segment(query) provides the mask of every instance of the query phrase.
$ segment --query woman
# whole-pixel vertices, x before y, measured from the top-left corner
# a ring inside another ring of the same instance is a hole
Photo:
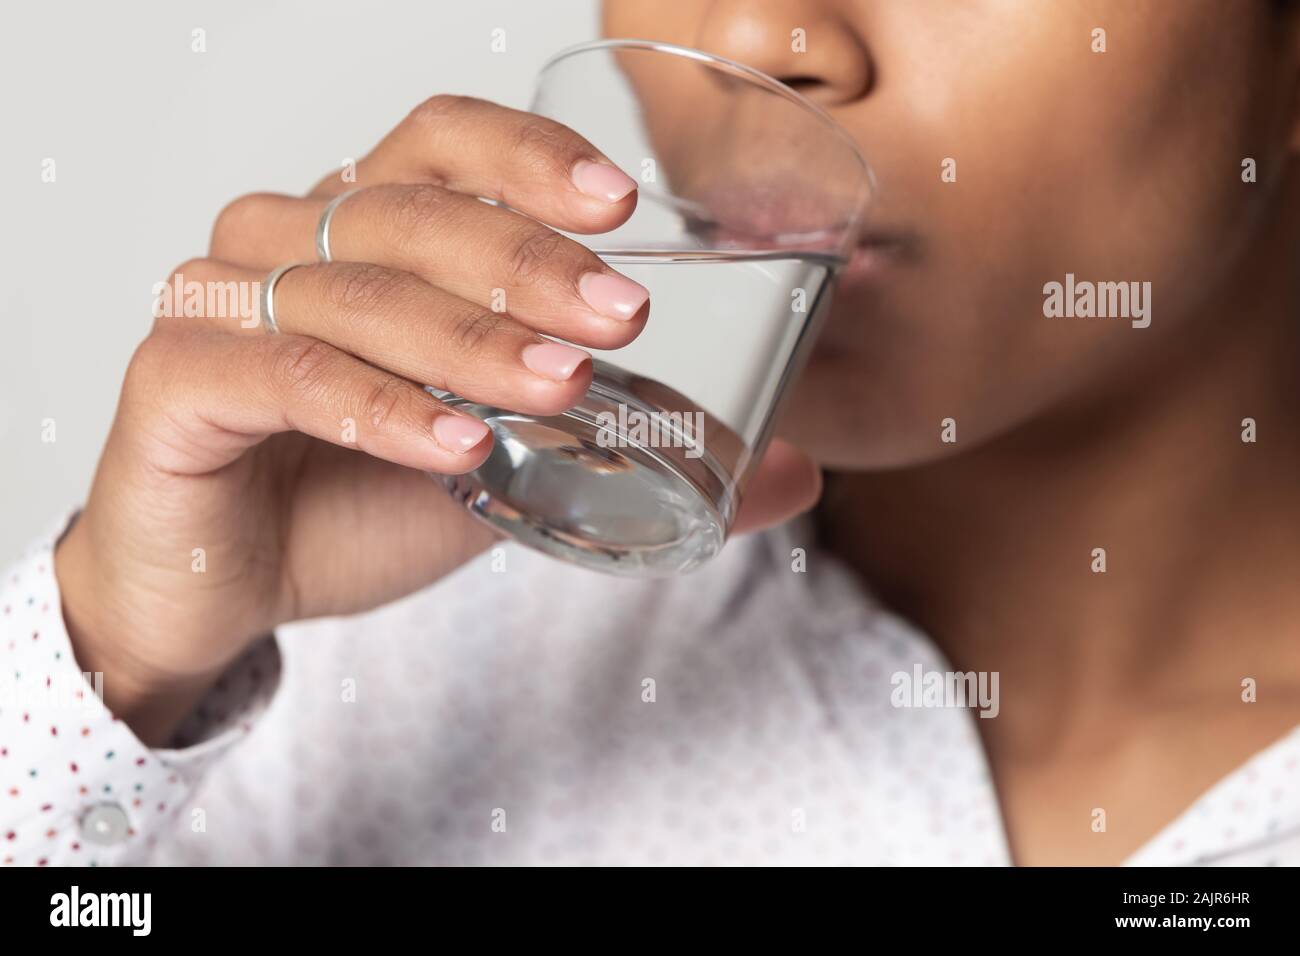
[[[223,318],[160,319],[131,362],[117,416],[86,507],[6,576],[1,654],[20,673],[49,679],[102,672],[104,708],[0,712],[6,863],[860,862],[941,864],[1293,863],[1300,861],[1296,149],[1300,143],[1300,29],[1289,3],[702,1],[669,5],[610,0],[603,31],[697,46],[786,80],[826,109],[859,140],[882,185],[869,234],[873,267],[847,281],[742,512],[743,537],[695,575],[662,583],[606,579],[494,543],[419,471],[459,473],[484,459],[491,439],[479,423],[442,407],[412,383],[431,382],[480,401],[553,414],[582,395],[592,373],[585,347],[611,348],[652,322],[645,292],[546,226],[595,234],[623,222],[637,203],[635,184],[572,130],[482,101],[436,96],[416,109],[357,168],[357,185],[332,224],[335,262],[293,269],[276,288],[277,337]],[[258,282],[272,267],[314,257],[313,232],[324,208],[353,184],[325,177],[306,197],[244,196],[215,223],[209,255],[177,269],[187,280]],[[1058,307],[1086,283],[1134,283],[1125,316]],[[978,708],[929,694],[970,674]],[[492,288],[506,288],[510,315],[487,308]],[[471,197],[500,197],[536,223]]]

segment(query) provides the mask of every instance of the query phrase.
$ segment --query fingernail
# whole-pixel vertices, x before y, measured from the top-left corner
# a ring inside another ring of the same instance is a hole
[[[633,318],[649,298],[649,292],[637,282],[619,275],[591,272],[583,275],[579,281],[579,291],[585,302],[595,311],[610,318],[625,320]]]
[[[582,160],[575,164],[571,172],[572,181],[579,190],[590,197],[611,203],[619,201],[636,188],[636,182],[620,170],[608,164]]]
[[[522,357],[525,365],[532,371],[542,377],[558,382],[569,381],[583,361],[590,359],[589,353],[566,345],[548,342],[531,344],[523,350]]]
[[[487,425],[478,420],[457,415],[444,414],[437,417],[432,427],[435,440],[444,448],[458,455],[464,454],[477,445],[488,435],[489,429]]]

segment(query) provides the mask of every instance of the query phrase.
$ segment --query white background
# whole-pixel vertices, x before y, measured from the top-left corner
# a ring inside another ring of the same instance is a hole
[[[536,69],[557,49],[598,35],[594,0],[497,0],[398,2],[41,2],[6,3],[0,33],[0,331],[0,565],[7,564],[58,512],[83,500],[112,417],[121,378],[132,350],[150,327],[151,287],[187,258],[205,253],[211,221],[228,200],[251,191],[302,192],[348,157],[360,157],[414,105],[435,92],[468,93],[525,108]],[[207,53],[190,52],[194,28],[206,29]],[[56,160],[57,182],[41,182],[42,160]],[[491,52],[492,30],[505,28],[506,52]],[[56,442],[41,442],[44,419],[55,419]]]

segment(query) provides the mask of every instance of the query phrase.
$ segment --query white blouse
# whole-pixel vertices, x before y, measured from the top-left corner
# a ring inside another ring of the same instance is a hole
[[[287,626],[246,653],[188,719],[171,749],[149,749],[107,711],[73,660],[50,558],[62,519],[0,581],[0,862],[7,864],[880,864],[1007,865],[1007,839],[976,728],[978,704],[910,691],[908,681],[950,669],[932,643],[865,595],[847,570],[814,545],[806,522],[734,541],[711,564],[686,577],[657,581],[616,579],[567,566],[506,543],[436,585],[366,615]],[[1127,862],[1131,864],[1300,864],[1300,736],[1298,730],[1266,749],[1214,786]]]

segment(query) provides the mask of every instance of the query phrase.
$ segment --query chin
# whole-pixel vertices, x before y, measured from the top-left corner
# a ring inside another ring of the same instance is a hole
[[[952,453],[957,446],[939,443],[938,419],[923,422],[915,415],[900,415],[899,404],[863,386],[862,371],[850,377],[814,374],[805,376],[790,395],[774,433],[807,453],[825,469],[841,471],[873,471],[905,468],[924,464]]]
[[[792,410],[789,414],[784,414],[775,431],[776,436],[788,441],[810,456],[823,468],[834,470],[870,470],[888,466],[891,457],[879,434],[873,435],[865,428],[846,428],[843,422],[837,424],[815,417],[807,417]]]

